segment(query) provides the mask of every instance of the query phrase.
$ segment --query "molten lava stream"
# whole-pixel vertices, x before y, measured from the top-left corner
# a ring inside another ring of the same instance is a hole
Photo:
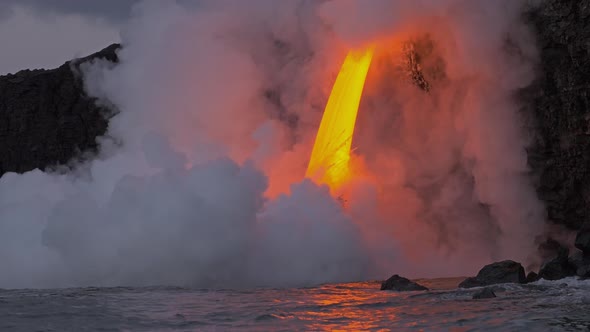
[[[349,163],[351,150],[351,145],[359,106],[366,78],[373,56],[373,48],[361,51],[351,51],[347,56],[338,75],[324,112],[314,145],[307,171],[305,176],[327,185],[334,191],[338,190],[350,177]]]

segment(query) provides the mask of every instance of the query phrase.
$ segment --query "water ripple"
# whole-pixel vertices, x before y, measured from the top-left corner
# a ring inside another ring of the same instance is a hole
[[[186,331],[195,330],[288,331],[299,330],[314,331],[347,330],[361,331],[368,330],[397,331],[430,330],[477,331],[481,330],[502,331],[561,331],[590,330],[590,281],[567,280],[560,282],[540,282],[529,285],[502,285],[494,287],[498,298],[483,300],[471,300],[474,290],[456,289],[456,280],[441,279],[422,281],[435,290],[424,292],[381,292],[377,282],[352,283],[293,289],[210,290],[167,287],[131,288],[126,287],[43,290],[0,290],[0,330],[5,331]]]

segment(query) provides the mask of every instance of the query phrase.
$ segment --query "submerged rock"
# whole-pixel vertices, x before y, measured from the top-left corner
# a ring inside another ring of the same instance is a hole
[[[590,255],[590,223],[586,223],[578,233],[575,240],[575,246],[587,255]]]
[[[526,279],[524,269],[521,264],[510,260],[503,261],[494,263],[484,266],[475,277],[468,278],[459,284],[459,287],[464,288],[468,288],[492,285],[502,283],[525,283]]]
[[[497,296],[491,288],[485,288],[477,292],[473,295],[472,299],[481,299],[494,298]]]
[[[381,285],[381,290],[407,291],[415,291],[428,290],[428,288],[411,281],[408,279],[400,276],[396,274],[391,277],[385,281]]]

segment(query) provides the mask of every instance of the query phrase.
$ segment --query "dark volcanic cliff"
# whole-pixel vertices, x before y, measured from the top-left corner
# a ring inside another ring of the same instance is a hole
[[[54,70],[25,70],[12,75],[0,76],[0,176],[7,172],[26,172],[37,168],[42,169],[67,162],[85,152],[95,151],[97,147],[96,138],[104,134],[108,126],[108,110],[97,106],[94,99],[85,94],[81,77],[77,72],[81,63],[101,58],[117,63],[118,59],[115,51],[121,46],[114,44],[99,52],[82,59],[73,60]]]
[[[590,0],[546,0],[543,5],[529,15],[530,22],[536,30],[540,53],[539,76],[535,84],[528,89],[526,99],[528,114],[534,119],[536,136],[534,144],[529,151],[529,164],[538,177],[537,192],[546,205],[549,220],[555,223],[565,225],[573,229],[579,229],[584,222],[590,221]]]

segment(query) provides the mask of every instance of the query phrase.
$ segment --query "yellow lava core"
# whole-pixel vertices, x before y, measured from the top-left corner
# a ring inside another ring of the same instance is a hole
[[[349,164],[352,141],[359,106],[368,71],[373,57],[373,48],[360,51],[350,51],[347,56],[338,75],[326,106],[316,138],[306,173],[307,177],[326,184],[333,190],[340,188],[350,177],[350,171]]]

